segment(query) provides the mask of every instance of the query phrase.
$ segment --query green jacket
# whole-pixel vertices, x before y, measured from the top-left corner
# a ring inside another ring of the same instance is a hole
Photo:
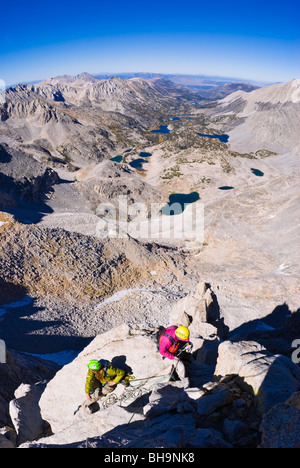
[[[117,384],[125,377],[126,373],[123,369],[114,368],[110,362],[108,362],[107,366],[99,371],[93,372],[90,369],[87,374],[85,388],[85,394],[89,394],[98,387],[102,384],[103,385],[111,381],[113,381]]]

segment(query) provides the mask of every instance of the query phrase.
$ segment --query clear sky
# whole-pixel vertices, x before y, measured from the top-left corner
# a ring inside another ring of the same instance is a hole
[[[18,0],[1,6],[0,77],[8,85],[23,82],[38,80],[63,74],[75,75],[85,71],[94,74],[105,72],[113,73],[124,72],[143,72],[216,75],[268,82],[287,81],[294,78],[300,78],[300,0],[287,0],[279,2],[267,2],[263,0],[241,1],[176,0],[172,1],[113,0],[49,1],[40,0],[22,1]]]

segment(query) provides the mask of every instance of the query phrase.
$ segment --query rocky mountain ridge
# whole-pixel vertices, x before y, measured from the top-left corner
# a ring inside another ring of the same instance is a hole
[[[47,165],[75,170],[86,166],[94,162],[99,162],[111,155],[115,155],[131,146],[139,144],[146,145],[155,139],[155,135],[150,133],[151,129],[156,127],[164,115],[168,113],[182,102],[191,101],[195,97],[191,93],[163,80],[148,81],[138,78],[127,81],[114,77],[104,80],[98,80],[86,74],[81,74],[76,77],[64,76],[49,79],[33,85],[19,85],[3,92],[3,102],[0,107],[1,123],[1,141],[21,150]]]
[[[181,381],[170,378],[176,376],[170,362],[162,360],[157,352],[154,340],[154,330],[141,324],[133,326],[122,325],[96,337],[72,362],[58,371],[48,384],[20,385],[10,405],[10,414],[15,429],[7,429],[0,439],[3,446],[12,446],[14,439],[21,448],[71,447],[76,448],[87,446],[95,448],[224,448],[245,447],[249,448],[300,447],[296,432],[300,416],[299,404],[300,370],[289,357],[274,355],[268,350],[267,338],[280,342],[284,328],[289,329],[285,318],[281,330],[277,329],[278,337],[273,336],[275,329],[267,326],[263,320],[257,322],[256,327],[247,338],[242,329],[228,335],[225,328],[220,327],[217,305],[217,297],[208,285],[200,283],[195,290],[184,298],[185,307],[178,301],[172,310],[168,321],[184,323],[190,327],[193,344],[193,354],[187,362],[188,377]],[[112,360],[116,365],[123,366],[135,376],[128,388],[119,385],[114,393],[102,399],[92,413],[80,407],[84,397],[84,385],[87,361],[95,356]],[[294,319],[299,331],[299,314],[295,314]],[[292,417],[287,425],[286,420],[288,413]],[[260,344],[261,339],[265,340],[266,347]],[[72,381],[72,392],[68,385]]]
[[[204,98],[214,100],[219,100],[237,91],[241,90],[247,93],[259,88],[259,87],[253,84],[248,83],[244,82],[240,82],[236,82],[228,83],[220,85],[217,85],[206,90],[201,88],[199,89],[192,88],[196,92]]]
[[[224,98],[219,104],[219,113],[226,120],[234,116],[234,121],[229,124],[231,143],[232,148],[238,151],[242,151],[247,148],[248,151],[256,151],[262,147],[280,153],[289,152],[294,149],[298,153],[298,136],[300,127],[299,118],[300,94],[300,79],[294,79],[289,82],[265,87],[246,93],[242,91],[238,91]]]
[[[133,78],[142,78],[148,80],[156,80],[157,78],[173,82],[177,85],[180,85],[199,95],[203,98],[212,99],[219,99],[239,89],[243,89],[245,91],[250,91],[263,85],[267,85],[267,83],[259,83],[247,81],[241,79],[229,77],[208,76],[204,75],[188,75],[180,74],[176,75],[168,74],[160,74],[148,73],[119,73],[116,75],[126,80]],[[107,79],[114,75],[111,74],[100,74],[95,76],[97,79]]]

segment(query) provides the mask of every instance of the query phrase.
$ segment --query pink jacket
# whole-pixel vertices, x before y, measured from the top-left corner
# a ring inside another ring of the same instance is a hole
[[[167,336],[164,334],[161,335],[160,342],[159,353],[163,356],[169,359],[174,359],[174,355],[170,351],[169,353],[169,348],[174,344],[172,340]],[[175,331],[178,327],[174,325],[166,329],[165,332],[166,333],[172,337],[175,343],[179,343],[182,341],[188,342],[190,340],[179,340],[175,334]]]

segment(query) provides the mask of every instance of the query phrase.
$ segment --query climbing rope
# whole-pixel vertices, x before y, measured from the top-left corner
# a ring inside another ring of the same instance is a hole
[[[135,379],[132,381],[138,381],[143,382],[138,385],[130,385],[126,387],[123,392],[119,397],[113,393],[109,394],[105,399],[98,401],[99,406],[103,409],[105,409],[118,403],[121,407],[122,404],[127,402],[131,400],[134,401],[143,396],[144,394],[149,393],[154,386],[161,381],[162,381],[167,377],[171,378],[171,373],[157,376],[152,376],[145,378],[139,379]],[[153,384],[148,387],[144,387],[144,381],[148,381],[152,379],[160,379]]]
[[[119,397],[113,393],[108,394],[106,397],[97,401],[99,405],[100,409],[105,409],[111,406],[115,405],[119,402],[121,407],[123,402],[125,403],[131,400],[134,401],[141,397],[145,394],[150,392],[154,386],[163,381],[164,381],[167,376],[169,382],[175,377],[173,377],[179,363],[179,360],[178,360],[169,373],[161,375],[155,375],[143,378],[136,379],[136,378],[131,379],[131,381]],[[187,343],[177,354],[177,358],[185,351],[191,352],[192,347]],[[148,381],[154,379],[160,379],[148,387],[144,387],[144,381]],[[136,410],[133,414],[128,423],[131,421],[134,416],[142,407]],[[80,405],[74,413],[74,415],[79,411],[82,405]],[[131,385],[135,382],[143,382],[138,385]],[[122,381],[116,385],[125,385]]]
[[[176,372],[178,364],[179,364],[179,359],[174,367],[174,365],[173,365],[170,373],[166,374],[163,376],[160,377],[165,377],[169,376],[169,381],[171,381],[175,372]],[[180,356],[183,351],[187,351],[189,348],[189,352],[191,352],[192,348],[192,347],[187,344],[178,352],[177,357]],[[139,407],[133,412],[133,413],[128,422],[127,425],[129,425],[136,413],[142,409],[144,405],[143,405]],[[153,376],[143,379],[135,379],[136,381],[139,380],[146,380],[154,378],[160,376]],[[148,389],[147,388],[145,393],[149,393],[154,385],[156,385],[156,382],[155,384],[151,386]],[[137,397],[142,396],[142,394]]]

